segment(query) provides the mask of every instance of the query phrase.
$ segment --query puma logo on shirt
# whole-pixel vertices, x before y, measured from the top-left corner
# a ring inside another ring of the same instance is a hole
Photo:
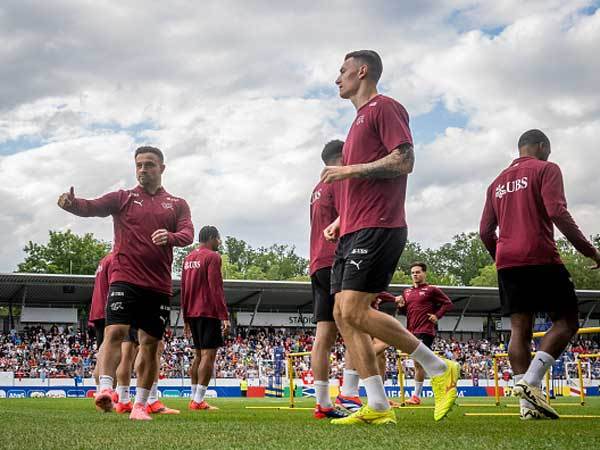
[[[133,203],[139,205],[141,208],[143,205],[143,199],[141,200],[133,200]]]

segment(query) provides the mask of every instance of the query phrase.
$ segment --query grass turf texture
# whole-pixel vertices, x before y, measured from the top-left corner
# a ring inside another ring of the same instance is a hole
[[[134,422],[122,415],[95,412],[91,399],[0,399],[0,449],[60,449],[173,448],[210,448],[269,449],[273,448],[304,449],[343,449],[356,448],[389,450],[394,448],[415,449],[443,448],[447,450],[456,449],[553,449],[600,448],[600,419],[566,419],[555,421],[522,421],[517,417],[465,417],[464,412],[517,412],[516,408],[469,408],[468,403],[491,403],[493,398],[462,399],[462,406],[453,410],[448,418],[439,423],[434,423],[432,409],[396,409],[398,426],[369,426],[337,427],[329,424],[327,420],[315,420],[308,410],[284,411],[261,409],[246,409],[245,406],[287,406],[283,400],[267,399],[221,399],[209,401],[222,409],[215,411],[187,411],[187,399],[164,399],[166,405],[183,410],[180,416],[155,416],[152,422]],[[557,406],[559,413],[600,415],[600,398],[586,398],[587,406],[581,407],[572,398],[573,406]],[[314,403],[309,399],[301,399],[296,406],[309,407]],[[432,405],[432,400],[425,400],[425,405]]]

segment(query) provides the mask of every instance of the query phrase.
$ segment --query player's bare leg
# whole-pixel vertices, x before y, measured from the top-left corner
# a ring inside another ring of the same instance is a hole
[[[100,353],[99,358],[99,391],[95,398],[95,402],[97,409],[107,412],[112,411],[113,407],[113,389],[115,373],[120,360],[121,352],[121,343],[129,329],[129,325],[116,324],[105,327],[105,337],[102,345],[103,349]]]
[[[116,413],[128,413],[132,411],[132,406],[130,395],[130,390],[131,378],[134,365],[138,352],[138,347],[135,342],[125,341],[121,345],[121,358],[116,371],[117,384],[116,391],[118,395],[118,402],[115,407]]]
[[[179,414],[180,410],[169,408],[162,403],[159,398],[158,387],[160,371],[161,359],[164,352],[164,342],[159,340],[158,350],[156,356],[157,371],[151,388],[146,407],[147,414]]]
[[[329,359],[331,351],[337,337],[338,331],[335,322],[325,321],[318,321],[316,329],[316,334],[314,343],[311,354],[311,367],[315,379],[314,383],[316,398],[316,406],[313,414],[316,419],[345,417],[346,413],[336,409],[331,400],[329,386],[329,374],[330,368]]]
[[[137,381],[135,402],[132,411],[130,415],[130,419],[139,420],[149,420],[150,418],[146,410],[146,406],[149,395],[158,370],[157,358],[158,348],[160,340],[141,330],[138,330],[139,350],[139,356],[136,360],[136,367]]]
[[[527,400],[544,416],[554,419],[559,418],[558,413],[549,405],[541,391],[540,387],[543,377],[564,350],[573,336],[577,333],[579,326],[578,313],[576,309],[559,314],[551,314],[553,325],[543,338],[539,349],[531,360],[524,373],[520,372],[520,376],[515,386],[514,393],[522,399]],[[518,329],[517,333],[523,339],[527,336],[523,330]],[[511,327],[515,316],[519,316],[523,314],[512,314],[511,319]],[[518,369],[523,371],[523,365],[519,365]],[[514,346],[522,351],[523,346]],[[522,325],[516,319],[517,325]],[[521,362],[517,356],[516,361]],[[509,358],[511,349],[509,346]],[[521,355],[523,362],[525,358]],[[511,356],[511,365],[513,358]],[[514,379],[517,380],[517,374]]]
[[[189,409],[196,410],[214,410],[219,408],[210,405],[204,400],[208,385],[212,376],[217,353],[217,349],[196,349],[196,356],[199,360],[198,369],[198,384],[195,395],[189,405]]]
[[[193,400],[198,386],[198,375],[200,359],[195,352],[189,371],[191,382],[191,392],[190,399]]]
[[[396,320],[390,316],[370,307],[377,295],[356,291],[346,290],[336,295],[336,319],[336,323],[343,324],[339,328],[347,344],[352,350],[352,354],[355,358],[354,362],[367,390],[370,408],[375,411],[387,411],[390,407],[386,397],[383,382],[378,372],[375,355],[370,335],[411,355],[412,358],[421,364],[433,379],[432,383],[437,396],[434,417],[438,420],[444,417],[454,404],[457,395],[456,387],[459,371],[457,363],[441,359],[409,332]]]

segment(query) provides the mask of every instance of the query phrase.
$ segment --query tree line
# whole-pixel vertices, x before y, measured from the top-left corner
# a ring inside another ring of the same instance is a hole
[[[492,260],[476,232],[456,234],[451,241],[436,248],[425,248],[416,242],[408,242],[393,277],[393,283],[410,284],[410,265],[416,261],[423,261],[429,266],[428,279],[431,284],[454,286],[497,286],[496,270]],[[94,274],[99,260],[111,249],[111,243],[96,238],[91,232],[81,235],[68,231],[50,230],[47,243],[28,242],[24,248],[25,258],[17,267],[17,272],[67,274]],[[270,246],[254,248],[244,240],[227,235],[220,250],[223,261],[222,269],[224,279],[278,280],[304,281],[309,279],[307,259],[297,254],[296,247],[285,244],[274,244]],[[590,261],[583,257],[564,239],[559,239],[557,243],[560,254],[578,289],[600,290],[600,271],[589,271]],[[173,273],[179,276],[184,257],[199,244],[195,244],[184,248],[175,248],[174,253]],[[595,235],[591,237],[596,247],[600,246],[600,235]]]

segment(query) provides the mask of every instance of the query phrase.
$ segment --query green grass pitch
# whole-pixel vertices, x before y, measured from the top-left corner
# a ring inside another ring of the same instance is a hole
[[[155,416],[152,422],[131,422],[126,416],[96,412],[90,399],[1,399],[0,404],[0,449],[115,449],[119,448],[168,449],[178,448],[259,449],[404,449],[517,449],[521,450],[554,449],[600,448],[600,418],[551,420],[524,423],[517,417],[465,417],[463,413],[518,413],[518,407],[494,407],[488,408],[463,406],[455,408],[447,419],[439,423],[433,422],[432,409],[397,409],[398,426],[368,426],[342,427],[331,426],[326,420],[313,420],[311,411],[303,410],[290,411],[286,410],[246,409],[246,406],[286,406],[285,400],[265,399],[217,399],[210,402],[222,409],[215,411],[188,411],[186,399],[164,399],[166,405],[182,409],[181,416]],[[556,406],[560,414],[600,415],[600,398],[588,398],[586,407],[579,407],[575,399],[561,399],[556,402],[572,402],[574,406]],[[470,403],[492,403],[492,398],[469,398],[461,401],[464,406]],[[309,407],[314,403],[309,398],[298,401],[298,406]],[[426,400],[425,405],[431,406],[432,400]]]

